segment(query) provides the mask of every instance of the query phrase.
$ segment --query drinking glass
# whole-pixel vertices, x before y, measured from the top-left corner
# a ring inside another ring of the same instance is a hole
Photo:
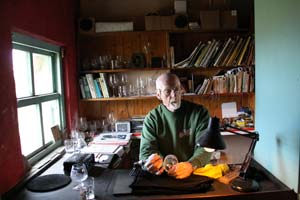
[[[171,154],[168,155],[164,158],[163,165],[164,168],[167,173],[172,167],[178,163],[178,160],[176,156]]]
[[[112,94],[113,92],[113,97],[116,97],[116,88],[118,85],[119,81],[116,74],[109,74],[109,84],[113,91]]]
[[[86,144],[85,140],[85,136],[84,133],[76,130],[72,130],[71,135],[72,141],[73,139],[74,151],[76,153],[80,153],[80,149],[88,145]]]
[[[128,82],[128,77],[126,73],[122,73],[124,74],[121,74],[120,80],[119,93],[121,93],[121,96],[128,96],[127,86]],[[120,97],[120,94],[119,95]]]
[[[73,153],[75,148],[74,144],[73,139],[65,139],[64,141],[64,145],[66,153]]]
[[[141,77],[138,77],[136,81],[136,84],[138,92],[138,96],[145,95],[146,93],[145,88],[146,90],[146,84],[145,80]]]
[[[108,115],[108,119],[107,120],[110,125],[110,131],[113,132],[114,132],[115,128],[115,124],[117,120],[115,116],[114,112],[110,112]]]
[[[86,199],[89,200],[95,199],[95,194],[94,189],[95,191],[94,181],[94,177],[88,177],[83,183],[85,187],[86,193]]]
[[[84,163],[75,163],[77,164],[73,164],[71,169],[70,176],[72,179],[73,180],[79,183],[79,184],[72,189],[77,190],[78,190],[83,186],[82,182],[88,178],[88,174],[87,169]]]
[[[124,74],[121,74],[121,84],[123,85],[127,85],[128,81],[128,77],[126,73],[122,73]]]
[[[79,121],[78,127],[79,131],[83,132],[87,131],[88,127],[88,123],[86,117],[81,117],[80,116]]]

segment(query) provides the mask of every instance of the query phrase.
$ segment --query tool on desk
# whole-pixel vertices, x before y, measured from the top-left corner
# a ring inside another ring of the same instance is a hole
[[[133,167],[134,168],[130,171],[129,175],[132,176],[138,176],[141,172],[143,165],[147,162],[143,160],[138,160],[140,161],[134,162]]]

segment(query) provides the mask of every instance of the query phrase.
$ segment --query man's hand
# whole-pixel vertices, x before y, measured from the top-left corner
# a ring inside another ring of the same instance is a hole
[[[193,167],[191,163],[187,162],[180,162],[175,165],[168,171],[168,175],[171,176],[175,177],[177,179],[183,179],[188,177],[192,174],[193,170]]]
[[[157,154],[154,154],[150,155],[146,161],[146,164],[145,162],[144,166],[146,169],[148,171],[153,174],[159,175],[163,173],[164,170],[162,166],[163,162],[162,158]]]

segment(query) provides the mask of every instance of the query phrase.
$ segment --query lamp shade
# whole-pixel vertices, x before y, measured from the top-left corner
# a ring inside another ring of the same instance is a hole
[[[219,121],[220,121],[217,117],[213,117],[212,119],[211,117],[207,128],[204,132],[199,139],[197,143],[199,145],[202,147],[204,147],[217,150],[221,150],[226,148],[226,146],[222,136],[221,136],[219,128]]]

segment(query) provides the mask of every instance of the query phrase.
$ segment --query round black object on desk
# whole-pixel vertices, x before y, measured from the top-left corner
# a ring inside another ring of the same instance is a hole
[[[26,186],[28,190],[36,192],[46,192],[56,190],[61,188],[67,185],[71,182],[71,178],[62,174],[50,174],[48,175],[40,176],[36,178],[29,182]]]

